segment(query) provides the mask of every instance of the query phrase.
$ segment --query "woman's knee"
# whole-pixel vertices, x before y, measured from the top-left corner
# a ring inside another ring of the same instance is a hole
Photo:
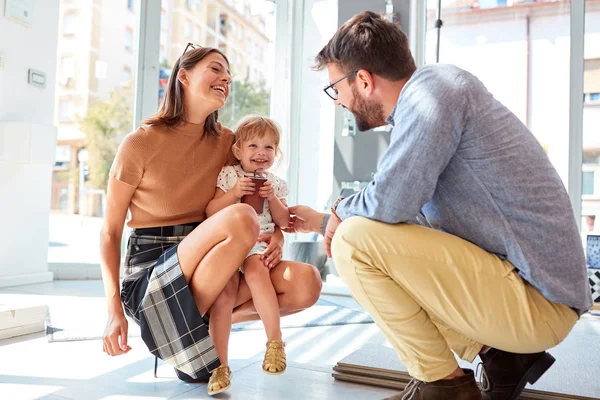
[[[260,228],[257,215],[254,209],[249,205],[239,203],[241,204],[236,204],[229,207],[230,211],[230,217],[228,222],[235,233],[241,231],[245,232],[254,239],[259,235]],[[243,226],[246,229],[238,229]]]
[[[322,287],[322,282],[321,277],[317,268],[309,264],[297,263],[297,270],[295,274],[298,279],[298,284],[295,285],[296,295],[294,296],[296,300],[296,306],[303,309],[308,308],[315,304],[319,298]]]

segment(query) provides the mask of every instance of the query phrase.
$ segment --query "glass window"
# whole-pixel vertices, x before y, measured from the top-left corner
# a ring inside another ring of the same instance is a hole
[[[95,64],[95,77],[98,79],[106,79],[108,74],[108,65],[106,62],[102,61],[96,61]]]
[[[201,39],[200,29],[198,26],[194,26],[193,31],[193,39],[194,43],[200,43]]]
[[[66,55],[61,57],[60,62],[59,80],[59,84],[64,85],[69,85],[72,81],[75,75],[75,61],[74,57],[70,55]]]
[[[63,35],[74,35],[77,33],[78,23],[78,15],[74,13],[69,13],[64,15],[63,20]]]
[[[483,9],[488,8],[493,8],[501,6],[506,6],[507,4],[507,0],[481,0],[478,2],[479,8]],[[459,3],[461,2],[456,2]]]
[[[426,64],[436,63],[438,45],[440,63],[453,64],[474,74],[498,100],[511,110],[532,132],[544,148],[566,186],[568,177],[569,153],[570,35],[570,10],[568,1],[545,1],[543,13],[539,12],[539,3],[520,0],[507,1],[486,0],[477,2],[469,2],[469,6],[465,6],[465,2],[442,2],[441,17],[443,25],[440,29],[440,39],[438,44],[438,30],[435,26],[438,2],[427,2]]]
[[[186,6],[189,10],[194,11],[199,10],[201,6],[201,1],[199,0],[186,0]]]
[[[123,84],[128,84],[131,82],[132,76],[132,72],[130,67],[128,66],[124,66],[122,72],[122,77],[121,79]]]
[[[586,232],[593,231],[597,233],[600,227],[600,188],[600,29],[600,10],[586,2],[585,15],[584,48],[584,65],[583,88],[584,95],[583,112],[583,143],[582,150],[583,154],[582,177],[582,201],[581,205],[582,221],[581,227],[583,240],[586,241]]]
[[[593,171],[583,171],[582,188],[582,194],[585,195],[593,195],[594,193],[594,184],[595,172]]]
[[[192,27],[191,22],[186,20],[184,24],[184,35],[186,39],[187,40],[189,41],[192,37]]]
[[[161,21],[160,19],[161,30],[167,30],[168,26],[167,15],[167,13],[165,9],[162,9],[161,12]]]
[[[59,167],[62,169],[68,168],[68,165],[71,160],[71,150],[70,146],[64,145],[57,145],[55,153],[55,167]]]
[[[234,74],[230,95],[225,106],[219,112],[219,119],[225,126],[233,127],[240,117],[252,113],[264,115],[269,115],[269,106],[272,74],[272,70],[268,68],[267,56],[273,52],[274,28],[274,2],[265,0],[251,0],[247,2],[252,6],[252,13],[240,15],[227,14],[225,5],[215,6],[214,2],[207,7],[207,15],[191,16],[187,13],[187,20],[178,20],[168,21],[170,34],[161,36],[161,45],[170,50],[168,52],[166,65],[173,65],[194,34],[194,26],[199,27],[200,36],[204,30],[206,37],[204,43],[194,39],[199,44],[221,49],[228,56],[230,63],[230,68]],[[255,38],[253,42],[265,49],[262,58],[246,51],[247,43],[243,40],[238,40],[240,33]],[[262,71],[262,79],[251,80],[245,73],[248,64]],[[264,28],[265,21],[269,21],[269,29],[266,35],[260,33]],[[163,0],[163,7],[167,8],[168,1]],[[242,99],[252,99],[252,101],[246,101]]]
[[[221,35],[225,36],[226,35],[227,25],[227,21],[228,17],[226,13],[221,13],[220,16],[220,31]]]
[[[65,98],[60,100],[59,105],[59,121],[62,122],[70,122],[72,119],[73,107],[72,100],[68,98]]]
[[[108,172],[119,141],[124,135],[132,130],[133,92],[131,86],[122,84],[127,77],[133,82],[136,61],[134,32],[138,32],[139,0],[109,2],[117,5],[108,12],[95,1],[70,1],[62,0],[61,10],[66,9],[62,21],[61,34],[57,39],[57,59],[55,97],[57,140],[57,158],[52,174],[52,191],[49,233],[48,264],[70,265],[75,268],[84,264],[100,265],[98,235],[104,211],[104,199]],[[88,154],[87,161],[78,161],[78,155],[81,148],[86,148]],[[87,179],[80,180],[80,169],[88,172]],[[83,34],[83,15],[88,35]],[[66,34],[77,34],[74,38]]]
[[[124,45],[125,49],[129,51],[133,51],[133,30],[130,28],[126,28],[125,31],[124,41]]]
[[[594,94],[600,93],[600,58],[593,58],[584,60],[584,93],[587,94],[596,93]],[[590,35],[586,38],[591,41],[592,41],[596,38]],[[598,40],[598,44],[600,44],[600,40]],[[599,56],[600,55],[600,51],[598,51]]]
[[[161,65],[164,65],[169,66],[168,61],[166,49],[164,45],[161,45],[160,48],[160,53],[159,58],[160,56],[160,61]]]

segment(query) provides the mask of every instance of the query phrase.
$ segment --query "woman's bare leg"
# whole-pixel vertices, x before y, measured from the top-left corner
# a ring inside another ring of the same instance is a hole
[[[268,341],[279,340],[283,339],[280,327],[280,315],[278,298],[270,278],[270,271],[262,262],[259,255],[252,255],[245,260],[243,267],[245,282],[249,288],[253,301],[254,306],[264,325]],[[233,309],[235,302],[235,297],[231,308]]]
[[[321,294],[322,282],[318,270],[312,265],[296,262],[286,261],[282,261],[274,268],[270,270],[271,281],[277,295],[281,316],[292,314],[303,310],[315,304]],[[243,275],[240,280],[234,312],[232,320],[234,324],[258,319],[260,318],[253,301],[250,289]]]
[[[233,276],[255,243],[259,233],[259,227],[257,217],[253,208],[244,204],[235,204],[222,210],[206,220],[193,231],[179,244],[177,253],[182,271],[200,311],[201,315],[204,315]]]
[[[209,333],[220,361],[222,365],[228,365],[228,347],[231,330],[232,320],[232,311],[234,306],[239,283],[239,274],[236,273],[226,285],[210,308],[209,313],[210,318],[209,325]]]

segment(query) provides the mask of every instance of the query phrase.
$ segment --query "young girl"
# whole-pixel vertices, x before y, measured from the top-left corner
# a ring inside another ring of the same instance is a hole
[[[240,202],[245,195],[253,195],[257,189],[250,178],[258,170],[267,171],[273,164],[279,152],[280,131],[276,123],[267,117],[249,116],[242,120],[235,133],[235,140],[232,150],[239,163],[224,167],[218,177],[216,194],[213,199],[207,206],[207,215],[212,215],[226,207]],[[258,242],[252,249],[240,268],[251,292],[255,307],[264,324],[268,340],[267,347],[262,367],[265,373],[275,375],[283,373],[286,368],[286,359],[280,326],[280,313],[277,295],[270,278],[270,269],[277,265],[263,266],[262,257],[267,247],[266,242]],[[287,227],[289,220],[289,213],[285,199],[288,191],[286,181],[266,171],[267,180],[258,191],[260,197],[264,198],[263,212],[258,215],[261,235],[267,233],[273,233],[276,225],[280,227]],[[231,321],[215,321],[221,326],[214,326],[215,336],[230,335]]]

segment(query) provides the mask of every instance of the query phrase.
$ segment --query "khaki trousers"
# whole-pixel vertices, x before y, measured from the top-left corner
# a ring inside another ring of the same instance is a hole
[[[332,251],[336,269],[358,303],[368,311],[392,345],[411,376],[426,382],[442,379],[452,373],[458,366],[452,351],[464,360],[472,362],[484,345],[515,353],[535,353],[554,347],[566,337],[578,319],[577,315],[570,307],[549,301],[519,276],[512,264],[456,236],[420,226],[404,224],[391,225],[359,217],[353,217],[346,220],[338,227],[332,243]]]

